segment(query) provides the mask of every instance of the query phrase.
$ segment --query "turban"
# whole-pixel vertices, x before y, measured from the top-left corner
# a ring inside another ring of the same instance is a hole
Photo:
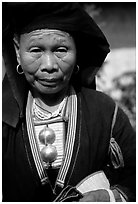
[[[13,33],[21,34],[30,32],[37,29],[49,28],[50,29],[58,29],[70,33],[74,38],[76,44],[77,50],[77,63],[80,67],[80,79],[82,83],[87,84],[91,83],[96,72],[103,63],[106,57],[109,52],[109,45],[102,31],[95,22],[82,8],[79,3],[73,2],[13,2],[9,3],[7,2],[3,2],[3,26],[4,36],[6,36],[8,32]],[[8,26],[6,25],[8,21]]]

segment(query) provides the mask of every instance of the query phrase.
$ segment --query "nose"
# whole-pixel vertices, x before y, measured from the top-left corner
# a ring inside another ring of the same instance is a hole
[[[48,52],[47,53],[43,53],[45,54],[41,57],[41,67],[40,68],[42,72],[46,72],[44,71],[49,72],[51,72],[49,73],[56,71],[57,71],[58,67],[58,66],[56,62],[56,60],[53,54],[54,53]]]

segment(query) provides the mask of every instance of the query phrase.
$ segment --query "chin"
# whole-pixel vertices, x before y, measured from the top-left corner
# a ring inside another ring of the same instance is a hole
[[[43,95],[44,94],[48,95],[59,94],[57,93],[62,94],[60,93],[68,87],[68,83],[56,84],[58,85],[52,86],[46,86],[45,84],[45,86],[39,83],[35,83],[31,86],[33,86],[33,90],[36,92],[38,92],[38,93]]]
[[[44,94],[48,95],[52,94],[51,95],[59,93],[59,92],[65,88],[58,86],[56,87],[34,87],[35,91],[39,92],[40,94]]]

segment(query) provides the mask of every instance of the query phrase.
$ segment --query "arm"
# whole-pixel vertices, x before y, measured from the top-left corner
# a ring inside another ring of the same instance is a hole
[[[136,161],[136,148],[135,133],[125,113],[119,108],[117,114],[116,121],[113,130],[113,137],[119,146],[122,153],[124,165],[123,167],[117,168],[114,165],[113,171],[115,175],[116,179],[111,179],[111,189],[115,189],[121,193],[124,197],[126,196],[127,201],[134,201],[135,199],[136,178],[135,176],[136,172],[136,165],[135,167]]]
[[[83,195],[84,197],[80,200],[81,202],[85,201],[108,201],[112,202],[117,201],[117,202],[122,201],[135,201],[135,169],[136,171],[135,165],[136,161],[135,160],[135,133],[131,126],[131,125],[125,113],[119,108],[116,114],[115,121],[113,118],[114,124],[113,124],[111,133],[112,139],[115,139],[115,143],[111,145],[111,142],[110,145],[110,150],[112,149],[112,151],[110,151],[110,157],[109,165],[104,169],[105,173],[106,173],[111,185],[110,190],[105,189],[105,190],[101,189],[94,191],[89,192]]]

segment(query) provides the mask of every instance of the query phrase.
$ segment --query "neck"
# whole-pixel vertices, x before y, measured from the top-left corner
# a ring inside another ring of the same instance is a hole
[[[33,91],[33,96],[36,100],[38,105],[39,105],[45,109],[47,110],[48,109],[52,111],[53,112],[59,105],[63,99],[66,95],[68,90],[68,86],[67,88],[57,93],[53,94],[40,94],[36,92]]]

